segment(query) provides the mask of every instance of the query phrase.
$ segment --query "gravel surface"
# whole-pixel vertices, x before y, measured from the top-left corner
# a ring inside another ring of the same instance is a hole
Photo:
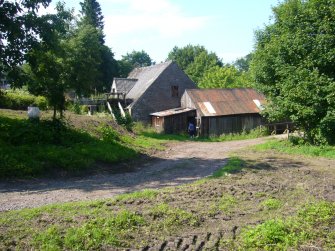
[[[132,166],[131,171],[118,173],[104,172],[83,177],[78,177],[59,179],[53,179],[47,178],[40,179],[5,182],[0,182],[0,211],[3,211],[26,208],[31,208],[54,203],[77,201],[92,200],[112,197],[118,194],[129,192],[146,188],[159,188],[178,185],[191,182],[210,175],[216,170],[224,165],[227,160],[228,153],[245,147],[263,143],[267,138],[259,138],[250,140],[223,142],[184,142],[172,143],[168,145],[167,150],[155,154],[154,159],[140,164],[137,166]]]

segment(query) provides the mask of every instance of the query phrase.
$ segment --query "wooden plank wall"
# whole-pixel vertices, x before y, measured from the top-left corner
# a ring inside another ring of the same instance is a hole
[[[223,134],[236,133],[242,132],[244,130],[250,130],[255,128],[261,124],[261,116],[257,114],[248,114],[244,115],[225,116],[217,117],[202,117],[201,122],[201,136],[218,136]]]

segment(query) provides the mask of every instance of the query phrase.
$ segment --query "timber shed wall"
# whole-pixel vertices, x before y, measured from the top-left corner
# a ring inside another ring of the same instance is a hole
[[[152,126],[157,132],[170,134],[187,133],[188,125],[190,118],[194,118],[196,115],[196,110],[186,112],[162,117],[154,116],[152,116]]]
[[[201,117],[201,136],[218,136],[224,134],[235,133],[239,133],[245,130],[251,130],[262,124],[262,117],[258,114],[244,114],[240,115],[223,116],[209,117]]]

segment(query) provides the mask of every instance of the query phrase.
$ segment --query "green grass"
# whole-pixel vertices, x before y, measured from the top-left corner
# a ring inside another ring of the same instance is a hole
[[[80,250],[85,250],[100,249],[106,245],[110,245],[122,247],[126,245],[126,241],[125,241],[127,234],[133,231],[140,226],[145,224],[145,221],[143,217],[127,210],[123,210],[115,215],[107,218],[97,218],[90,220],[79,226],[73,226],[65,230],[65,231],[58,226],[54,225],[41,232],[36,234],[33,239],[33,246],[39,250],[59,250],[63,249]]]
[[[326,250],[331,250],[335,248],[334,238],[335,236],[334,231],[329,233],[329,230],[335,226],[335,203],[323,201],[311,203],[301,208],[295,216],[285,219],[271,219],[254,227],[250,227],[244,230],[239,238],[242,245],[241,249],[264,250],[286,250],[292,248],[296,248],[300,245],[306,244],[306,246],[322,241]]]
[[[75,129],[61,122],[57,121],[43,120],[39,122],[26,120],[17,118],[11,118],[0,115],[0,178],[21,177],[30,177],[42,175],[47,173],[52,169],[65,171],[69,172],[80,171],[89,167],[98,161],[110,163],[130,159],[135,157],[139,154],[134,148],[125,145],[113,138],[104,137],[100,138],[94,137],[87,133]]]
[[[227,164],[221,168],[215,171],[211,177],[212,178],[219,178],[227,175],[230,174],[236,173],[242,170],[244,166],[244,161],[241,159],[237,157],[230,157]]]
[[[274,210],[278,209],[282,206],[282,202],[279,200],[274,198],[270,198],[265,200],[261,203],[261,206],[265,209],[270,210]]]
[[[316,157],[335,158],[335,146],[316,146],[305,144],[293,144],[292,142],[285,140],[271,140],[263,144],[255,146],[254,149],[262,151],[267,150],[273,150],[285,153],[292,154],[304,155],[307,156]]]
[[[151,208],[150,213],[152,216],[154,220],[158,220],[158,221],[155,228],[161,230],[170,231],[175,228],[179,226],[196,226],[200,224],[199,218],[190,212],[188,212],[182,209],[174,207],[169,206],[167,203],[161,203]]]
[[[130,193],[127,193],[119,195],[115,198],[115,201],[124,201],[140,199],[155,199],[159,192],[157,190],[149,189],[145,189],[143,190]]]

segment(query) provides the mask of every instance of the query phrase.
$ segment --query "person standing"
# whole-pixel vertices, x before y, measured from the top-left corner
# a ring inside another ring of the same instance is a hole
[[[190,122],[189,121],[188,129],[188,133],[189,131],[190,138],[194,138],[195,136],[195,127],[194,123]]]

